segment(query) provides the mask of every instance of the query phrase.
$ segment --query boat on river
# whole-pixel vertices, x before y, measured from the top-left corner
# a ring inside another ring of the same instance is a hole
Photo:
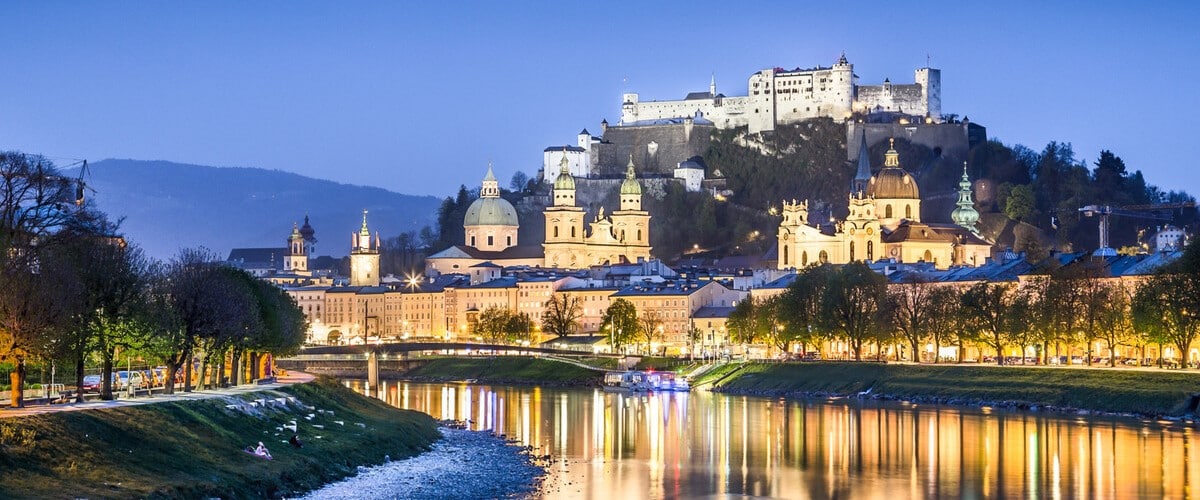
[[[652,392],[675,391],[685,392],[690,390],[690,386],[686,378],[679,376],[672,372],[636,371],[614,371],[605,373],[604,384],[604,390],[614,392]]]

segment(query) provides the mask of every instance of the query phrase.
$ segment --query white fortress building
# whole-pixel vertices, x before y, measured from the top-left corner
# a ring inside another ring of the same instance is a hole
[[[828,117],[841,122],[849,118],[855,113],[894,112],[924,117],[933,122],[941,122],[940,70],[927,67],[915,69],[914,84],[893,84],[887,79],[880,85],[858,85],[853,66],[843,54],[831,67],[786,70],[778,67],[759,71],[749,76],[746,96],[727,96],[717,93],[714,77],[707,92],[691,92],[683,100],[661,101],[641,101],[638,93],[623,94],[621,125],[633,125],[642,122],[700,116],[712,122],[719,128],[748,127],[750,133],[775,130],[776,125],[789,124],[812,118]]]

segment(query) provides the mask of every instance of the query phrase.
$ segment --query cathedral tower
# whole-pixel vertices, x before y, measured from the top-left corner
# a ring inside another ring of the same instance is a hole
[[[889,149],[886,153],[884,166],[877,174],[871,177],[865,194],[874,199],[876,208],[875,213],[879,220],[880,225],[889,230],[896,228],[904,219],[920,223],[920,199],[918,186],[914,178],[901,167],[898,154],[894,147],[894,137],[889,142]]]
[[[515,209],[512,204],[500,197],[500,188],[489,163],[487,174],[482,182],[480,197],[470,205],[464,218],[465,245],[484,251],[500,251],[518,245],[519,220]]]
[[[380,282],[379,270],[380,266],[380,239],[377,232],[373,241],[367,223],[367,210],[364,210],[361,228],[357,233],[352,233],[352,246],[350,256],[350,286],[378,286]]]
[[[584,219],[585,213],[582,208],[575,206],[575,181],[569,171],[567,157],[564,151],[558,176],[555,181],[552,193],[553,204],[544,211],[546,232],[544,241],[545,265],[549,267],[558,267],[575,268],[588,265],[584,229]]]
[[[642,190],[635,173],[632,154],[627,165],[626,177],[620,188],[620,210],[615,211],[611,216],[614,234],[619,243],[625,247],[622,252],[630,262],[635,262],[639,259],[650,259],[649,228],[650,214],[641,208],[642,196]]]

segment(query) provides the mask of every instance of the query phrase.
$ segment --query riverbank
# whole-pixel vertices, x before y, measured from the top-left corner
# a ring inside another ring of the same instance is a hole
[[[438,382],[473,381],[481,383],[511,385],[534,385],[572,387],[595,387],[600,385],[603,379],[603,373],[567,363],[536,358],[496,356],[492,357],[462,358],[435,358],[409,371],[399,375],[399,379],[422,382]]]
[[[527,451],[515,452],[516,445],[506,442],[490,432],[440,428],[444,438],[433,444],[431,450],[410,459],[361,468],[356,476],[318,489],[305,496],[304,500],[316,500],[330,498],[350,498],[363,499],[386,498],[426,499],[453,498],[510,498],[527,496],[536,490],[545,471]]]
[[[395,409],[380,401],[355,394],[328,377],[309,383],[227,397],[18,417],[0,421],[0,498],[56,498],[73,497],[106,498],[186,497],[256,498],[274,497],[306,491],[357,473],[359,465],[373,465],[426,452],[440,436],[433,418],[420,412]],[[247,453],[243,449],[262,441],[274,458],[270,461]],[[295,426],[304,447],[296,448],[286,442],[293,435],[290,426]]]
[[[1179,417],[1187,414],[1194,395],[1200,394],[1200,373],[1107,370],[1103,369],[890,364],[842,362],[821,362],[817,363],[751,363],[726,365],[705,375],[698,383],[711,383],[713,391],[732,394],[780,397],[815,397],[863,395],[874,398],[956,405],[1006,407],[1046,411],[1087,411],[1114,414]]]

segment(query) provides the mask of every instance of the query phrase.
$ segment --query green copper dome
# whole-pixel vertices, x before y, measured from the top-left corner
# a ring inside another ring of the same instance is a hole
[[[980,215],[974,207],[971,195],[971,184],[967,172],[967,163],[964,161],[964,172],[959,184],[960,188],[957,206],[952,212],[951,217],[955,224],[976,232],[976,225],[979,220]]]
[[[520,226],[516,211],[512,204],[502,198],[483,197],[474,201],[469,207],[464,218],[464,226]]]

